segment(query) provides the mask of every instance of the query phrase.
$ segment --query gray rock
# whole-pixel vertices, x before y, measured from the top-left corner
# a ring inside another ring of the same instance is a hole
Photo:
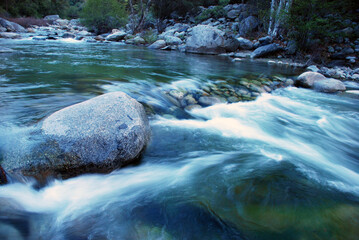
[[[173,36],[166,36],[165,39],[166,44],[169,45],[178,45],[182,44],[182,40],[180,38]]]
[[[0,34],[0,38],[16,39],[22,38],[21,37],[21,35],[16,33],[7,32],[3,32],[1,33]]]
[[[253,45],[252,41],[249,40],[241,37],[237,38],[237,39],[239,43],[239,48],[245,50],[249,50],[253,49]]]
[[[321,74],[320,73],[312,72],[306,72],[302,74],[297,78],[297,79],[295,83],[296,86],[307,88],[312,88],[315,82],[320,81],[326,80],[327,78]]]
[[[224,32],[214,27],[206,25],[198,25],[192,28],[192,35],[187,39],[186,46],[186,51],[191,53],[214,54],[224,53],[225,51],[224,45],[226,40],[224,36]]]
[[[229,12],[228,10],[227,17],[230,19],[234,19],[238,17],[241,12],[240,10],[230,10]]]
[[[313,72],[318,72],[321,70],[315,65],[310,65],[312,66],[308,66],[306,70]]]
[[[205,106],[210,106],[215,104],[224,103],[223,99],[216,97],[207,96],[203,96],[201,97],[200,97],[198,101],[200,105]]]
[[[0,46],[0,53],[10,53],[14,52],[14,50],[9,48],[3,47]]]
[[[263,37],[258,39],[258,40],[262,46],[270,44],[273,42],[273,38],[270,36],[267,36]]]
[[[83,173],[100,172],[109,172],[130,163],[138,158],[150,139],[150,127],[143,106],[135,100],[124,93],[120,92],[114,92],[99,96],[81,103],[70,106],[54,113],[44,120],[41,128],[41,132],[47,143],[33,149],[34,152],[24,157],[19,156],[20,151],[16,152],[11,155],[8,154],[4,156],[3,167],[10,173],[19,173],[23,175],[32,176],[42,179],[48,175],[62,178],[66,178],[78,175]]]
[[[20,25],[16,23],[12,22],[9,21],[2,18],[0,18],[0,26],[6,29],[8,30],[6,31],[13,32],[26,32],[26,29]]]
[[[120,41],[124,39],[126,37],[127,33],[123,31],[118,31],[120,32],[116,32],[107,36],[105,39],[108,41]]]
[[[282,50],[282,48],[276,44],[274,43],[272,44],[266,45],[258,48],[251,54],[251,58],[255,58],[262,57],[277,53],[278,52]]]
[[[237,58],[249,58],[251,56],[252,52],[250,51],[241,51],[239,52],[234,54],[234,57]]]
[[[137,45],[144,44],[145,44],[145,40],[139,36],[137,36],[133,39],[133,43]]]
[[[328,47],[328,52],[330,53],[334,53],[335,51],[335,49],[331,46]]]
[[[80,19],[71,19],[69,23],[71,26],[81,26],[81,24]]]
[[[224,46],[225,50],[229,52],[233,52],[237,50],[238,49],[240,44],[238,40],[235,38],[231,36],[227,36],[225,39]]]
[[[59,15],[47,15],[49,16],[45,16],[44,19],[45,20],[55,21],[62,18],[59,17]]]
[[[65,38],[75,38],[76,37],[75,34],[67,32],[63,34],[62,37]]]
[[[239,25],[239,32],[240,36],[245,36],[255,31],[257,28],[259,24],[259,22],[258,18],[253,16],[250,16],[241,21],[241,22]]]
[[[332,78],[330,79],[326,79],[314,82],[314,88],[316,91],[328,93],[334,93],[340,91],[345,91],[346,89],[345,85],[339,80],[337,80]]]
[[[163,40],[157,40],[157,41],[150,45],[148,48],[153,49],[161,49],[165,47],[166,46],[166,42]]]
[[[63,26],[68,26],[69,24],[69,20],[65,19],[58,19],[55,21],[58,25]]]

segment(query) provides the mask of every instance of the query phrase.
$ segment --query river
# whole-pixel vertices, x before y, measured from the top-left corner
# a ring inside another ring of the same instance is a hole
[[[183,54],[178,52],[155,51],[118,44],[94,44],[71,41],[60,42],[21,40],[1,40],[0,44],[15,49],[15,53],[1,55],[0,72],[0,158],[13,146],[25,152],[31,144],[42,120],[57,110],[107,92],[124,91],[141,102],[152,103],[161,111],[154,111],[150,116],[152,139],[140,163],[106,174],[89,174],[62,181],[53,179],[45,187],[37,188],[33,179],[22,183],[14,181],[0,188],[0,239],[43,239],[66,240],[97,239],[291,239],[358,239],[359,229],[359,100],[345,95],[331,95],[293,87],[278,89],[270,94],[264,92],[254,101],[221,104],[189,111],[177,108],[161,93],[167,89],[195,89],[204,84],[220,81],[236,82],[244,78],[252,80],[267,76],[295,77],[301,70],[248,61],[234,62],[222,57]]]

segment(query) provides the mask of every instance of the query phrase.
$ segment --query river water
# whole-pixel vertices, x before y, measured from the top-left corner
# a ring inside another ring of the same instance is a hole
[[[359,100],[343,95],[331,95],[290,87],[259,96],[255,101],[219,104],[206,108],[155,113],[150,116],[152,139],[140,164],[115,171],[108,175],[95,174],[85,175],[63,181],[51,180],[44,188],[34,188],[34,181],[28,180],[24,183],[13,182],[0,188],[0,239],[49,239],[62,240],[101,239],[358,239],[359,232]],[[265,76],[293,77],[299,73],[295,70],[256,62],[247,61],[234,63],[223,57],[190,55],[174,52],[154,51],[117,44],[93,44],[77,42],[62,42],[8,41],[2,40],[1,45],[16,49],[16,53],[0,55],[0,157],[13,146],[25,151],[32,143],[32,137],[45,117],[62,108],[107,92],[123,91],[142,102],[150,102],[163,109],[174,108],[161,92],[167,88],[191,89],[219,80],[235,82],[244,77],[253,80]]]

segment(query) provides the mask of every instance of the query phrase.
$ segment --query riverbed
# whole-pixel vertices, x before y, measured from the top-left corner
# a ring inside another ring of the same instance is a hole
[[[46,186],[38,188],[34,180],[28,179],[25,183],[13,182],[0,188],[0,239],[195,239],[356,239],[359,234],[359,100],[345,95],[331,95],[293,87],[281,88],[269,93],[263,93],[253,101],[227,102],[191,110],[181,108],[169,101],[164,92],[172,89],[191,91],[223,81],[235,84],[243,80],[250,81],[266,78],[295,78],[303,70],[248,60],[234,63],[225,57],[194,55],[177,52],[156,51],[120,44],[90,43],[68,41],[1,40],[0,45],[12,48],[16,52],[1,55],[0,72],[0,158],[15,148],[23,155],[37,141],[36,134],[44,118],[65,107],[107,92],[123,91],[143,103],[152,106],[149,116],[152,130],[152,140],[139,164],[114,171],[110,174],[89,174],[66,180],[50,180]]]

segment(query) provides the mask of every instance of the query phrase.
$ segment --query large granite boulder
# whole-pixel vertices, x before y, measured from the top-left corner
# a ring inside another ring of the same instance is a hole
[[[140,156],[150,139],[150,127],[143,106],[135,100],[124,93],[120,92],[114,92],[99,96],[81,103],[70,106],[54,113],[44,120],[41,129],[42,143],[32,148],[32,152],[24,155],[22,149],[4,154],[3,168],[10,173],[32,176],[42,180],[49,176],[60,178],[69,178],[83,173],[102,172],[109,172],[132,162]]]
[[[320,81],[327,79],[324,75],[320,74],[321,73],[313,72],[309,71],[302,74],[298,77],[295,83],[296,86],[301,87],[308,88],[312,88],[315,82]]]
[[[245,36],[253,32],[258,28],[259,22],[258,18],[254,16],[250,16],[244,19],[240,22],[238,31],[240,35],[241,36]]]
[[[186,46],[186,51],[191,53],[212,54],[218,54],[226,52],[224,47],[226,40],[224,32],[214,27],[207,25],[198,25],[192,28],[192,35],[187,39]]]
[[[107,36],[106,39],[108,41],[119,41],[124,40],[127,34],[127,33],[123,31],[120,31],[116,32]]]
[[[346,90],[344,83],[339,80],[334,79],[332,78],[328,78],[330,79],[326,79],[314,82],[314,84],[313,86],[316,91],[328,93],[332,93],[344,91]]]
[[[26,29],[20,25],[16,23],[12,22],[9,21],[2,18],[0,18],[0,27],[4,28],[9,32],[26,32]]]
[[[258,48],[251,54],[251,58],[256,58],[263,57],[274,54],[284,49],[278,45],[274,43],[272,44],[266,45]]]

